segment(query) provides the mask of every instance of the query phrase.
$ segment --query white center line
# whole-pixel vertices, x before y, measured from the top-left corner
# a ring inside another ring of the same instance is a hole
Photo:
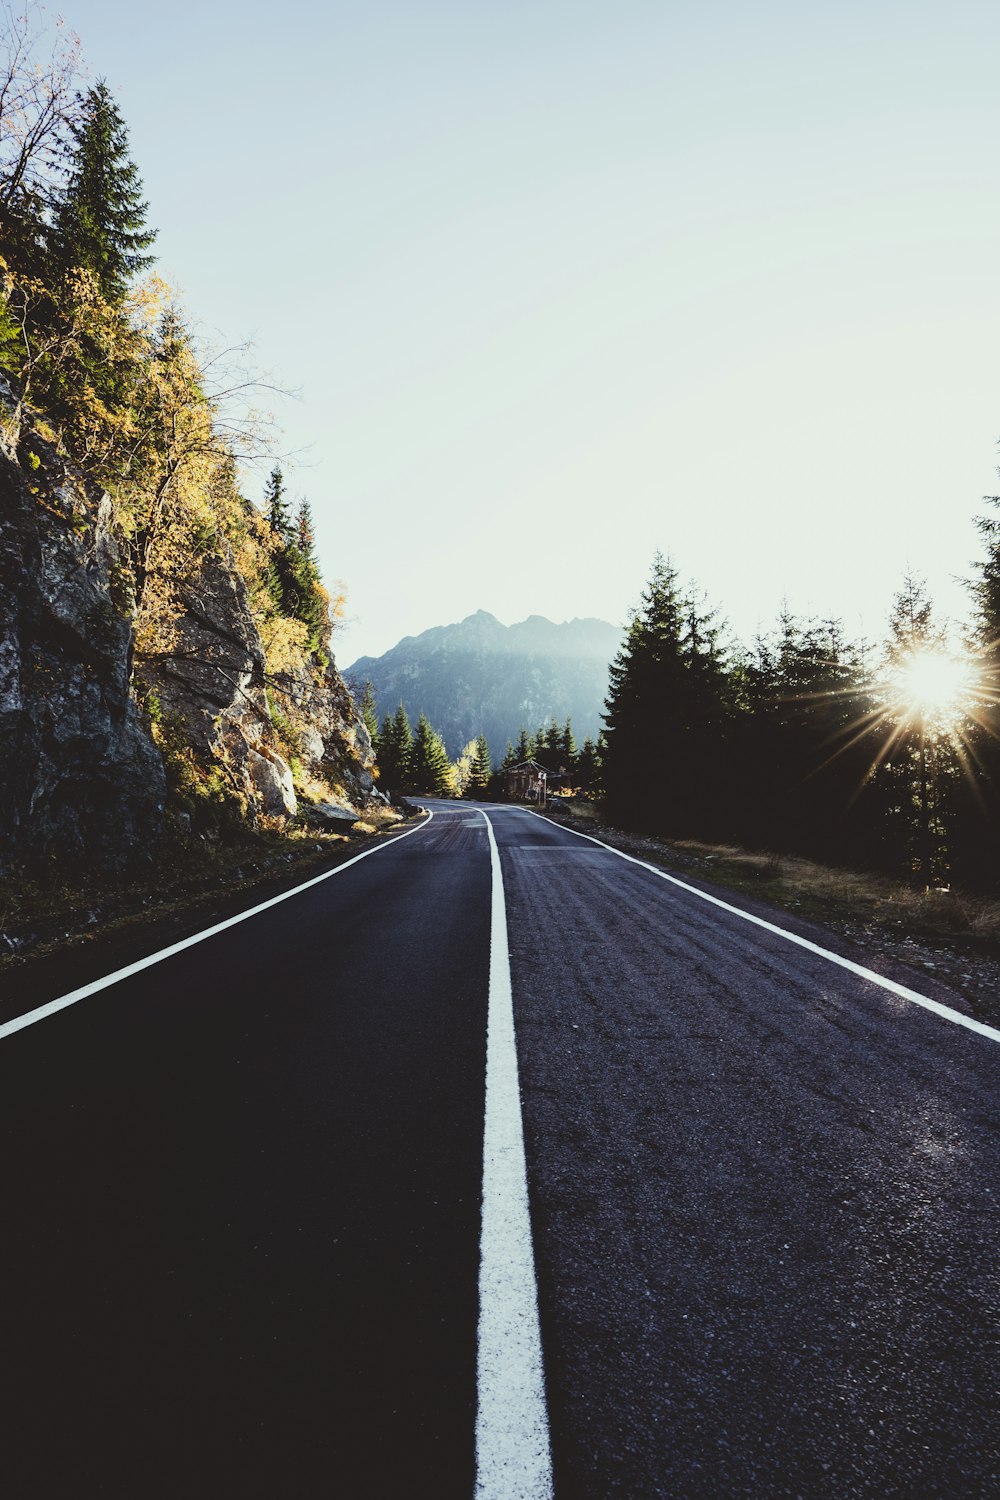
[[[427,809],[427,819],[415,827],[355,856],[339,865],[257,905],[98,979],[0,1025],[0,1040],[40,1021],[84,999],[217,934],[255,916],[340,873],[380,850],[425,828],[433,817],[433,812]]]
[[[514,1024],[505,899],[499,853],[491,820],[484,811],[491,855],[492,901],[479,1297],[475,1500],[551,1500],[553,1492],[548,1421],[545,1397],[537,1292],[532,1242]]]

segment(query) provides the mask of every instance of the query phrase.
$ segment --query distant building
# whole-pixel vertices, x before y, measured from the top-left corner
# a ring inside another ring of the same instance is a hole
[[[508,799],[544,804],[550,779],[550,773],[534,759],[528,759],[509,768],[504,772],[504,792]]]

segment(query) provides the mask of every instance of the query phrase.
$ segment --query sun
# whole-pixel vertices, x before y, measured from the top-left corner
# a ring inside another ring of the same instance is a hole
[[[977,693],[977,673],[972,659],[938,648],[925,647],[915,649],[899,660],[889,674],[888,687],[897,711],[908,719],[935,723],[941,727],[949,727],[972,707]]]

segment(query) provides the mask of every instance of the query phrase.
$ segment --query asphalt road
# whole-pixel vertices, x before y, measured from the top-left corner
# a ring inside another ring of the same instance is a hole
[[[0,1129],[4,1139],[0,1388],[0,1484],[5,1497],[334,1497],[338,1500],[470,1500],[475,1480],[476,1349],[491,888],[486,820],[473,807],[435,803],[432,823],[315,886],[0,1041]],[[1000,1191],[1000,1047],[523,810],[490,808],[503,873],[555,1500],[668,1497],[1000,1496],[1000,1286],[995,1195]]]

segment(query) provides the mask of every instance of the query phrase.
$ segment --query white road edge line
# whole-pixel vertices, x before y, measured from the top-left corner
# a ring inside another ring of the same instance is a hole
[[[498,847],[490,817],[480,808],[487,826],[492,870],[492,892],[484,1138],[477,1373],[476,1462],[475,1500],[551,1500],[553,1489],[547,1408],[545,1399],[536,1278],[532,1242],[514,1024],[505,898]]]
[[[126,966],[0,1025],[1,1040],[176,954],[265,911],[338,874],[373,854],[425,828],[433,817],[433,812],[427,808],[428,818],[416,826],[291,889]]]
[[[924,1008],[940,1017],[999,1043],[1000,1030],[981,1022],[818,945],[781,927],[701,890],[645,861],[629,855],[594,837],[569,828],[529,808],[511,809],[527,813],[599,846],[715,906],[776,935],[842,968],[898,997]]]

